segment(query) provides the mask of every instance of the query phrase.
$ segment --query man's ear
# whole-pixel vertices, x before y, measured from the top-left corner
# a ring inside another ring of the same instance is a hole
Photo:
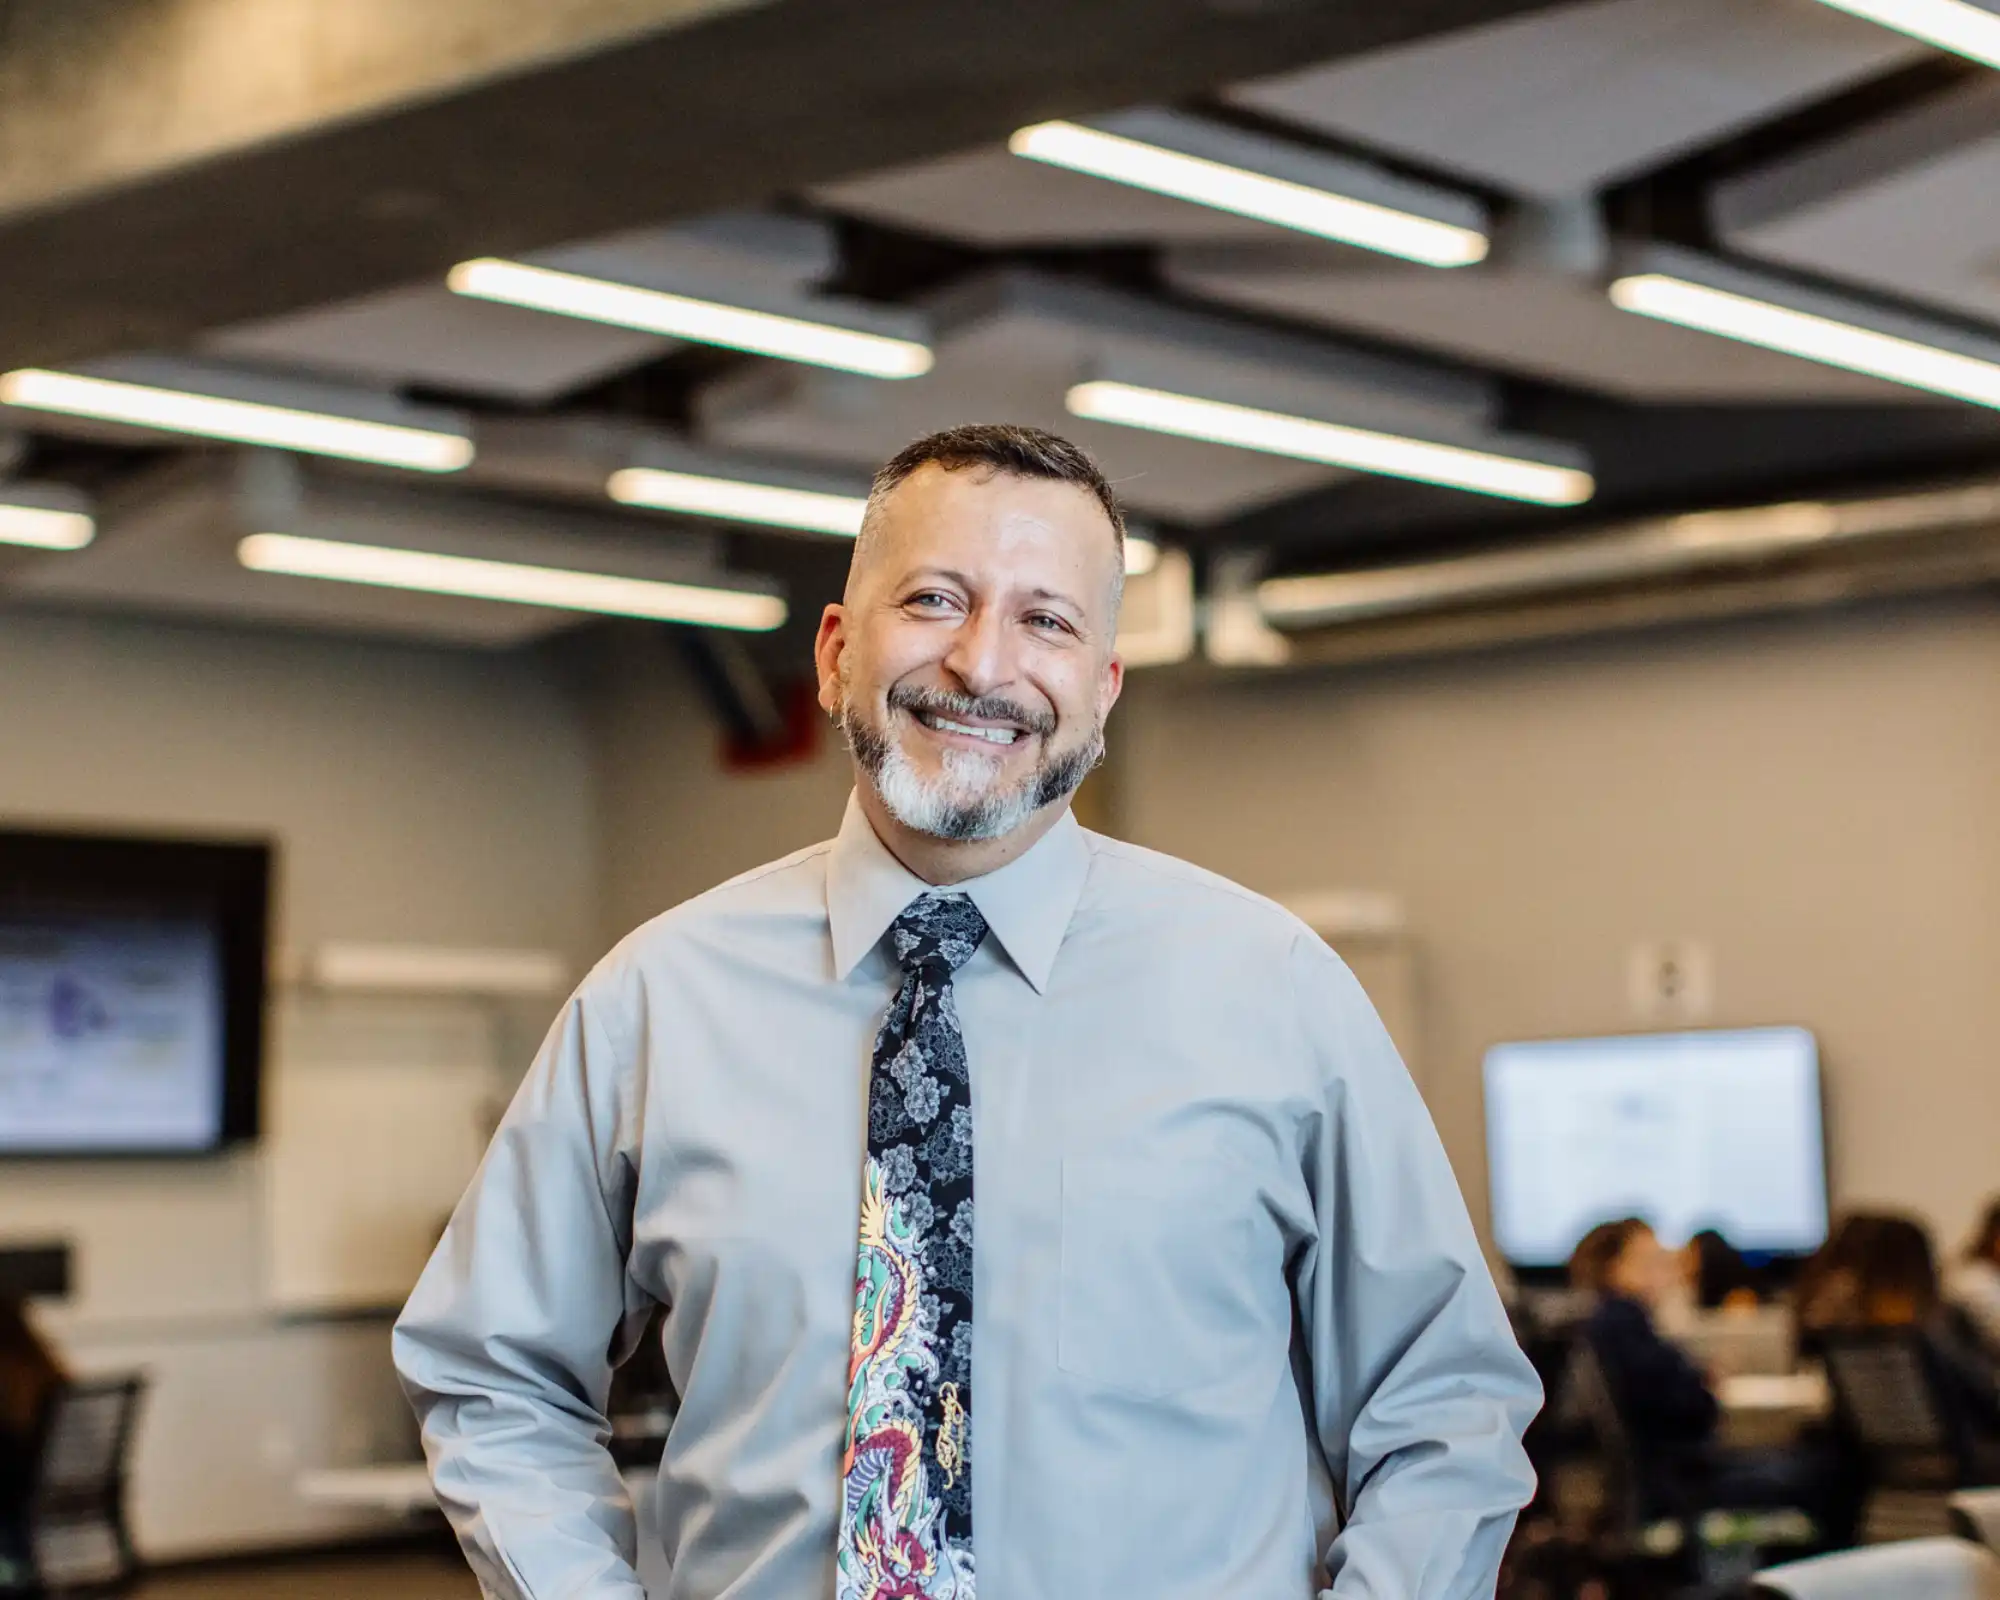
[[[817,703],[830,717],[838,713],[840,705],[839,663],[846,646],[844,627],[844,612],[840,603],[826,605],[816,636],[814,652],[818,683]]]
[[[1103,704],[1099,717],[1107,717],[1121,695],[1125,672],[1125,665],[1121,657],[1114,652],[1107,664],[1103,688]]]

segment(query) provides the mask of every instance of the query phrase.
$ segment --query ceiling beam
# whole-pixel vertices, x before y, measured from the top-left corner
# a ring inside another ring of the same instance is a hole
[[[68,361],[118,350],[171,345],[203,329],[311,306],[439,274],[465,256],[513,253],[783,195],[819,183],[992,140],[1026,122],[1190,96],[1233,81],[1542,8],[1549,0],[848,0],[325,0],[6,0],[0,13],[0,367]]]

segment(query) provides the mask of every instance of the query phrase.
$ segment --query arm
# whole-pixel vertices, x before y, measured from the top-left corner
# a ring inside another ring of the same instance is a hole
[[[1615,1299],[1602,1306],[1592,1319],[1591,1335],[1615,1391],[1621,1411],[1634,1434],[1645,1441],[1666,1445],[1699,1443],[1711,1437],[1720,1417],[1720,1408],[1703,1375],[1679,1349],[1661,1337],[1639,1303]]]
[[[1324,1600],[1472,1600],[1493,1594],[1504,1546],[1535,1481],[1520,1439],[1541,1404],[1541,1385],[1514,1339],[1429,1115],[1366,997],[1344,966],[1316,939],[1303,934],[1291,952],[1295,999],[1325,1099],[1324,1121],[1306,1150],[1318,1235],[1297,1263],[1295,1288],[1311,1366],[1313,1412],[1324,1452],[1340,1490],[1345,1523],[1325,1556],[1333,1585]]]
[[[1986,1349],[2000,1360],[2000,1268],[1983,1262],[1963,1264],[1952,1276],[1949,1295],[1973,1325]]]
[[[613,1040],[589,982],[559,1015],[393,1332],[394,1361],[419,1418],[436,1493],[487,1596],[513,1600],[560,1595],[595,1600],[644,1600],[634,1568],[636,1533],[631,1505],[606,1445],[605,1409],[612,1366],[639,1334],[650,1306],[626,1276],[637,1154],[637,1059],[622,1039]]]

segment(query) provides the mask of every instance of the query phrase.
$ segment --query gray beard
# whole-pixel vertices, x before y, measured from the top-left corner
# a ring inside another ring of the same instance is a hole
[[[863,721],[844,694],[839,723],[857,762],[891,816],[914,832],[952,841],[981,841],[1003,837],[1021,827],[1035,812],[1072,794],[1103,758],[1105,750],[1101,724],[1083,744],[1069,751],[1047,753],[1032,774],[1007,789],[998,788],[990,777],[977,793],[954,792],[979,784],[992,765],[974,751],[945,752],[942,779],[923,779],[899,744]]]

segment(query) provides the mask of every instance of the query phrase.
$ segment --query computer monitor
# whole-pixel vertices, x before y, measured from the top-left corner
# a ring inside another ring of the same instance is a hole
[[[1817,1047],[1812,1033],[1797,1027],[1762,1028],[1504,1043],[1487,1052],[1484,1076],[1492,1230],[1500,1254],[1523,1275],[1545,1275],[1564,1266],[1581,1237],[1597,1223],[1629,1216],[1643,1217],[1670,1246],[1712,1227],[1750,1258],[1792,1258],[1812,1252],[1827,1236],[1827,1196]]]
[[[199,1156],[256,1137],[262,1053],[269,851],[268,845],[0,831],[0,1157]]]

